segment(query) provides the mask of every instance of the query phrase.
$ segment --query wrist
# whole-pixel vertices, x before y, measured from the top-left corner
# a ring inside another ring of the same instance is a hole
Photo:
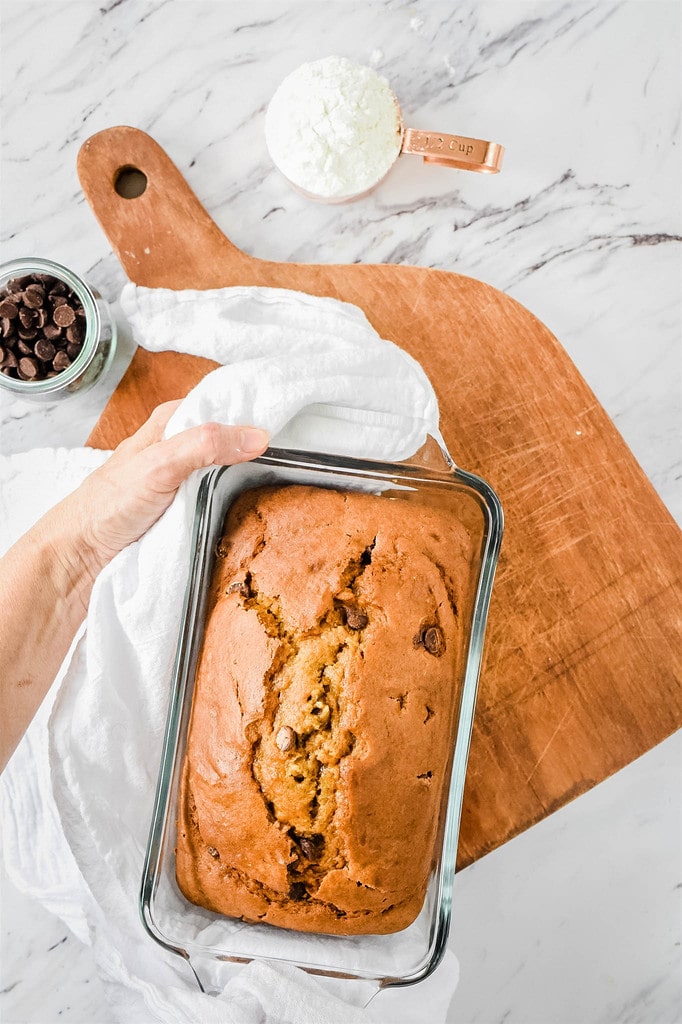
[[[86,614],[92,587],[98,568],[83,540],[77,506],[67,500],[49,512],[15,543],[0,560],[0,634],[2,638],[2,671],[0,675],[0,772],[9,758],[52,683]]]
[[[75,619],[82,619],[86,613],[93,584],[105,562],[89,542],[77,508],[72,508],[68,498],[45,515],[25,537],[25,541],[32,545],[36,556],[43,569],[46,582],[50,587],[57,602],[63,601]]]

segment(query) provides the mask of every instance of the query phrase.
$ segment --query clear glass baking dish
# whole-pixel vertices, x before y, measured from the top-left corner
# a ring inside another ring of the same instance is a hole
[[[140,913],[147,932],[157,943],[187,960],[204,992],[220,991],[230,976],[229,964],[261,960],[286,962],[314,974],[371,982],[380,987],[420,982],[436,968],[445,950],[450,925],[452,893],[463,792],[488,608],[502,534],[502,510],[495,492],[483,479],[456,468],[434,442],[407,463],[382,463],[321,454],[272,449],[253,462],[211,470],[204,478],[198,493],[193,530],[191,562],[176,655],[161,763],[140,893]],[[228,918],[188,903],[176,884],[174,855],[179,781],[185,750],[197,660],[202,641],[206,600],[217,545],[229,505],[242,490],[265,485],[298,483],[380,494],[387,501],[417,501],[448,509],[469,529],[476,547],[468,593],[461,612],[469,626],[467,647],[457,682],[449,787],[445,787],[439,835],[425,901],[418,918],[405,930],[389,935],[349,936],[312,935]]]

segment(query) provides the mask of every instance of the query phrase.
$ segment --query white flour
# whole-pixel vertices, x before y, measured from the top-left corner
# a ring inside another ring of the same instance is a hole
[[[372,188],[388,171],[400,152],[401,128],[399,108],[387,80],[370,68],[357,65],[343,57],[331,56],[301,66],[284,79],[271,100],[266,114],[265,129],[266,144],[276,166],[297,187],[317,197],[334,200],[355,196]]]

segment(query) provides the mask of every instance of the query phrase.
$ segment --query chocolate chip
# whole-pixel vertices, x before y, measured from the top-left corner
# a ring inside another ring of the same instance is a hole
[[[42,285],[46,292],[48,292],[58,283],[58,279],[48,274],[36,273],[38,274],[33,275],[36,281]]]
[[[28,285],[24,292],[24,302],[26,306],[35,309],[39,308],[44,305],[45,297],[45,291],[41,285],[33,283]]]
[[[284,726],[278,730],[275,740],[277,746],[281,751],[285,752],[296,747],[297,741],[297,735],[293,728],[288,726]]]
[[[251,590],[247,581],[233,581],[227,588],[227,594],[239,593],[242,597],[247,597],[251,596]]]
[[[290,899],[297,901],[305,900],[309,898],[309,894],[306,887],[305,883],[301,882],[295,882],[290,885],[289,894]]]
[[[68,368],[81,354],[85,334],[86,322],[82,304],[75,291],[64,282],[50,274],[34,274],[10,279],[0,291],[0,329],[3,345],[0,366],[5,375],[32,382],[54,377]]]
[[[29,357],[25,357],[21,359],[20,358],[18,367],[19,373],[26,379],[33,380],[38,374],[38,362],[33,358]]]
[[[215,847],[211,846],[207,846],[207,851],[211,857],[215,859],[219,859],[220,857],[219,851]]]
[[[52,364],[54,369],[58,371],[63,371],[71,365],[71,361],[65,351],[59,349],[55,356]]]
[[[49,362],[55,357],[55,347],[50,341],[43,338],[36,341],[34,349],[35,354],[42,362]]]
[[[82,343],[84,333],[82,325],[77,321],[73,321],[75,322],[66,327],[65,335],[68,342],[75,344]]]
[[[445,653],[446,647],[445,639],[440,628],[436,626],[430,626],[425,629],[422,634],[422,639],[423,645],[428,652],[434,656],[439,657]]]
[[[75,319],[75,313],[73,308],[65,302],[54,309],[53,316],[54,323],[61,327],[66,327],[72,324]]]
[[[31,283],[31,277],[27,276],[28,277],[16,278],[9,280],[6,286],[7,291],[13,293],[23,292],[24,288]]]
[[[350,629],[357,631],[365,628],[368,623],[368,616],[363,610],[353,605],[349,605],[344,608],[346,624]]]
[[[322,852],[324,841],[322,836],[317,835],[312,837],[302,837],[298,839],[299,846],[305,857],[310,860],[318,860]]]
[[[22,327],[28,329],[32,327],[36,324],[38,317],[37,311],[33,309],[25,307],[18,310],[18,319]]]

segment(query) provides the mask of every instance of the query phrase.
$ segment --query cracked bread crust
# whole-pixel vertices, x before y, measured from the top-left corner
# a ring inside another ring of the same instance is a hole
[[[301,486],[259,488],[240,494],[229,510],[212,580],[180,788],[176,861],[177,884],[191,902],[229,916],[300,930],[337,934],[377,934],[399,931],[413,922],[422,907],[432,862],[451,751],[457,680],[464,646],[459,610],[465,601],[472,546],[466,529],[448,512],[386,497]]]

